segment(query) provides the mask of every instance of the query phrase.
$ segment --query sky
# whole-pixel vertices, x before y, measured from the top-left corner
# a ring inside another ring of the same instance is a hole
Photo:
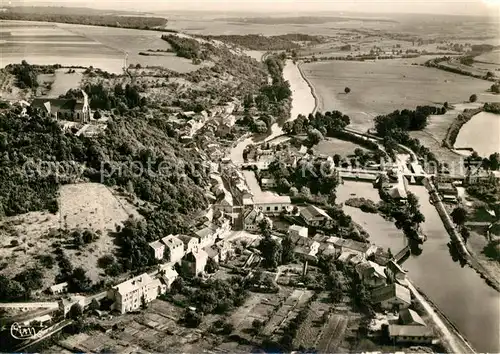
[[[204,11],[273,12],[304,12],[343,11],[383,13],[419,13],[465,15],[478,15],[493,14],[500,15],[500,0],[143,0],[139,1],[135,0],[11,0],[13,5],[22,4],[26,5],[79,6],[106,9],[134,10],[145,12],[176,10]],[[9,0],[2,0],[3,5]]]

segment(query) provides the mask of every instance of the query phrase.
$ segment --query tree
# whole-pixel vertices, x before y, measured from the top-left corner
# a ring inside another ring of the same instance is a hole
[[[286,235],[282,240],[281,247],[282,245],[282,257],[281,264],[287,264],[293,261],[294,259],[294,251],[293,253],[294,246],[290,236]]]
[[[310,129],[308,132],[308,139],[311,145],[315,145],[322,141],[324,137],[320,131],[316,129]]]
[[[252,323],[252,329],[255,335],[257,335],[261,330],[263,326],[263,325],[262,321],[258,320],[259,319],[254,319]]]
[[[497,94],[500,93],[500,84],[496,83],[497,84],[493,84],[491,87],[491,90],[492,92]]]
[[[182,319],[182,321],[187,327],[192,328],[196,328],[201,324],[202,320],[202,316],[198,313],[189,309],[186,309],[184,315]]]
[[[208,258],[208,260],[205,267],[205,271],[210,274],[212,274],[216,272],[219,268],[219,264],[212,258]]]
[[[500,167],[500,153],[494,153],[489,156],[489,167],[490,169],[495,171],[499,169]]]
[[[467,243],[468,239],[469,239],[471,234],[470,233],[469,229],[467,227],[463,227],[461,230],[461,234],[463,238],[465,243]]]
[[[345,94],[349,94],[351,91],[352,90],[348,87],[344,87],[346,88],[344,90]]]
[[[274,269],[281,263],[282,259],[282,247],[280,243],[276,240],[272,239],[270,235],[266,235],[259,244],[259,249],[262,255],[263,259],[263,263],[265,267]]]
[[[452,219],[455,224],[460,227],[463,227],[467,219],[467,210],[464,208],[460,206],[454,209],[451,214]]]
[[[472,94],[469,99],[469,100],[471,103],[476,102],[478,98],[476,94]]]
[[[334,154],[333,159],[334,163],[336,167],[339,167],[340,163],[340,162],[342,158],[339,154]]]
[[[69,317],[74,320],[81,318],[83,314],[83,310],[82,306],[78,303],[76,303],[72,305],[69,312]]]
[[[100,110],[96,110],[93,115],[94,120],[95,119],[99,119],[102,118],[102,113],[101,115]]]

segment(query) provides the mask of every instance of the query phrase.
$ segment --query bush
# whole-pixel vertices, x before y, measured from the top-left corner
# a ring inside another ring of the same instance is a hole
[[[472,94],[469,99],[469,100],[471,103],[476,102],[478,98],[476,94]]]

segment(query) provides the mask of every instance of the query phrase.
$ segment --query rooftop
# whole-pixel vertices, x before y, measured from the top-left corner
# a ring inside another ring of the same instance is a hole
[[[372,299],[374,303],[379,303],[393,298],[397,298],[407,303],[407,304],[411,304],[411,296],[410,291],[406,288],[398,284],[391,284],[386,286],[376,289],[372,291]]]
[[[161,239],[162,242],[167,246],[175,247],[178,246],[183,245],[183,243],[179,238],[172,235],[170,235]]]
[[[384,267],[381,266],[371,261],[366,261],[368,262],[363,262],[359,264],[356,266],[356,270],[360,273],[365,275],[372,274],[380,278],[386,279],[386,276],[384,271]]]
[[[331,217],[324,210],[317,207],[313,205],[310,205],[300,210],[302,211],[300,211],[301,216],[308,220],[314,218],[323,217],[327,219],[331,219]]]
[[[399,318],[402,324],[409,325],[418,325],[425,326],[426,324],[424,320],[418,314],[418,313],[413,310],[409,309],[404,309],[399,312]]]
[[[308,230],[308,229],[309,228],[305,227],[298,225],[293,225],[289,226],[289,231],[294,231],[299,232],[305,230],[303,229]]]
[[[327,242],[332,244],[338,247],[348,248],[349,249],[358,252],[366,252],[370,247],[370,245],[366,243],[361,242],[348,239],[344,239],[337,237],[333,236],[328,238]]]
[[[146,273],[143,274],[128,280],[114,287],[120,294],[127,294],[151,283],[152,282],[152,278]]]
[[[164,244],[159,241],[154,241],[150,243],[149,242],[149,246],[154,249],[157,250],[163,248],[164,248]]]
[[[415,325],[389,325],[389,335],[392,336],[418,337],[434,337],[433,333],[428,327]]]

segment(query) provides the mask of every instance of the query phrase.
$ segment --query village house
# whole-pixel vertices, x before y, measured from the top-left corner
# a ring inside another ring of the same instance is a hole
[[[435,337],[431,329],[425,326],[415,325],[389,325],[388,331],[390,340],[397,344],[401,343],[416,344],[432,344],[434,337]]]
[[[392,260],[386,264],[385,272],[389,281],[400,284],[401,285],[406,286],[407,284],[406,274],[407,272],[400,267],[397,263]]]
[[[411,296],[410,292],[407,288],[402,286],[398,284],[392,284],[372,290],[372,302],[375,304],[379,304],[382,309],[391,311],[396,310],[407,308],[411,305]]]
[[[67,282],[63,282],[52,286],[49,288],[50,293],[55,295],[57,294],[61,294],[67,292],[68,287],[68,283]]]
[[[169,257],[168,262],[173,263],[179,263],[184,255],[185,254],[184,249],[184,245],[183,241],[179,239],[179,238],[172,235],[170,235],[161,239],[161,241],[169,251],[168,250]]]
[[[276,215],[291,208],[291,200],[289,196],[281,196],[277,194],[269,192],[264,192],[260,194],[253,197],[254,204],[257,208],[266,214],[272,214]]]
[[[340,255],[345,252],[349,252],[355,254],[364,254],[368,256],[367,252],[374,249],[369,244],[349,239],[343,239],[335,236],[331,236],[325,241],[328,243],[333,245],[339,252]]]
[[[186,235],[177,235],[178,239],[183,242],[184,246],[184,254],[186,255],[191,252],[195,252],[198,250],[199,246],[199,242],[198,238],[193,237]]]
[[[308,206],[300,210],[300,216],[308,226],[314,227],[318,227],[327,225],[332,219],[325,211],[313,205]]]
[[[373,262],[369,261],[365,261],[358,264],[355,269],[365,285],[371,288],[374,288],[382,286],[386,284],[386,280],[387,278],[384,272],[384,268],[377,264]]]
[[[293,252],[300,258],[304,260],[315,260],[317,255],[319,251],[320,246],[319,242],[317,242],[307,237],[296,235],[289,235],[293,245],[295,246]]]
[[[146,273],[143,274],[128,280],[108,290],[107,297],[115,302],[112,304],[112,310],[115,310],[123,314],[127,312],[138,310],[144,303],[148,303],[152,301],[162,294],[166,292],[166,286],[158,279],[154,279]]]
[[[178,275],[177,271],[170,265],[164,265],[160,267],[159,272],[161,279],[165,285],[167,289],[170,289],[173,282],[177,279]]]
[[[216,226],[211,224],[210,226],[207,226],[195,232],[193,236],[198,239],[198,243],[200,248],[203,248],[208,246],[213,245],[216,239]]]
[[[251,232],[256,232],[260,230],[260,224],[263,220],[267,219],[270,224],[272,229],[272,220],[268,218],[259,210],[255,208],[251,208],[253,209],[248,209],[243,212],[242,220],[243,222],[243,230]]]
[[[160,260],[164,258],[165,245],[163,244],[159,241],[155,241],[150,243],[149,242],[149,246],[152,251],[153,254],[155,259]]]
[[[56,119],[76,121],[82,123],[86,123],[90,122],[91,113],[87,94],[82,89],[83,101],[75,99],[44,98],[37,98],[32,101],[31,108],[36,110],[42,116],[54,117]]]
[[[190,252],[183,258],[182,263],[183,268],[186,273],[191,276],[194,277],[204,272],[208,260],[208,256],[207,252],[202,249],[196,251]]]
[[[290,225],[288,229],[288,234],[291,236],[297,236],[304,237],[308,237],[308,228],[297,225]]]
[[[212,246],[218,249],[219,257],[219,261],[221,262],[225,262],[230,258],[232,257],[233,251],[232,245],[230,242],[223,240],[219,240],[221,241],[216,242],[216,244]]]

